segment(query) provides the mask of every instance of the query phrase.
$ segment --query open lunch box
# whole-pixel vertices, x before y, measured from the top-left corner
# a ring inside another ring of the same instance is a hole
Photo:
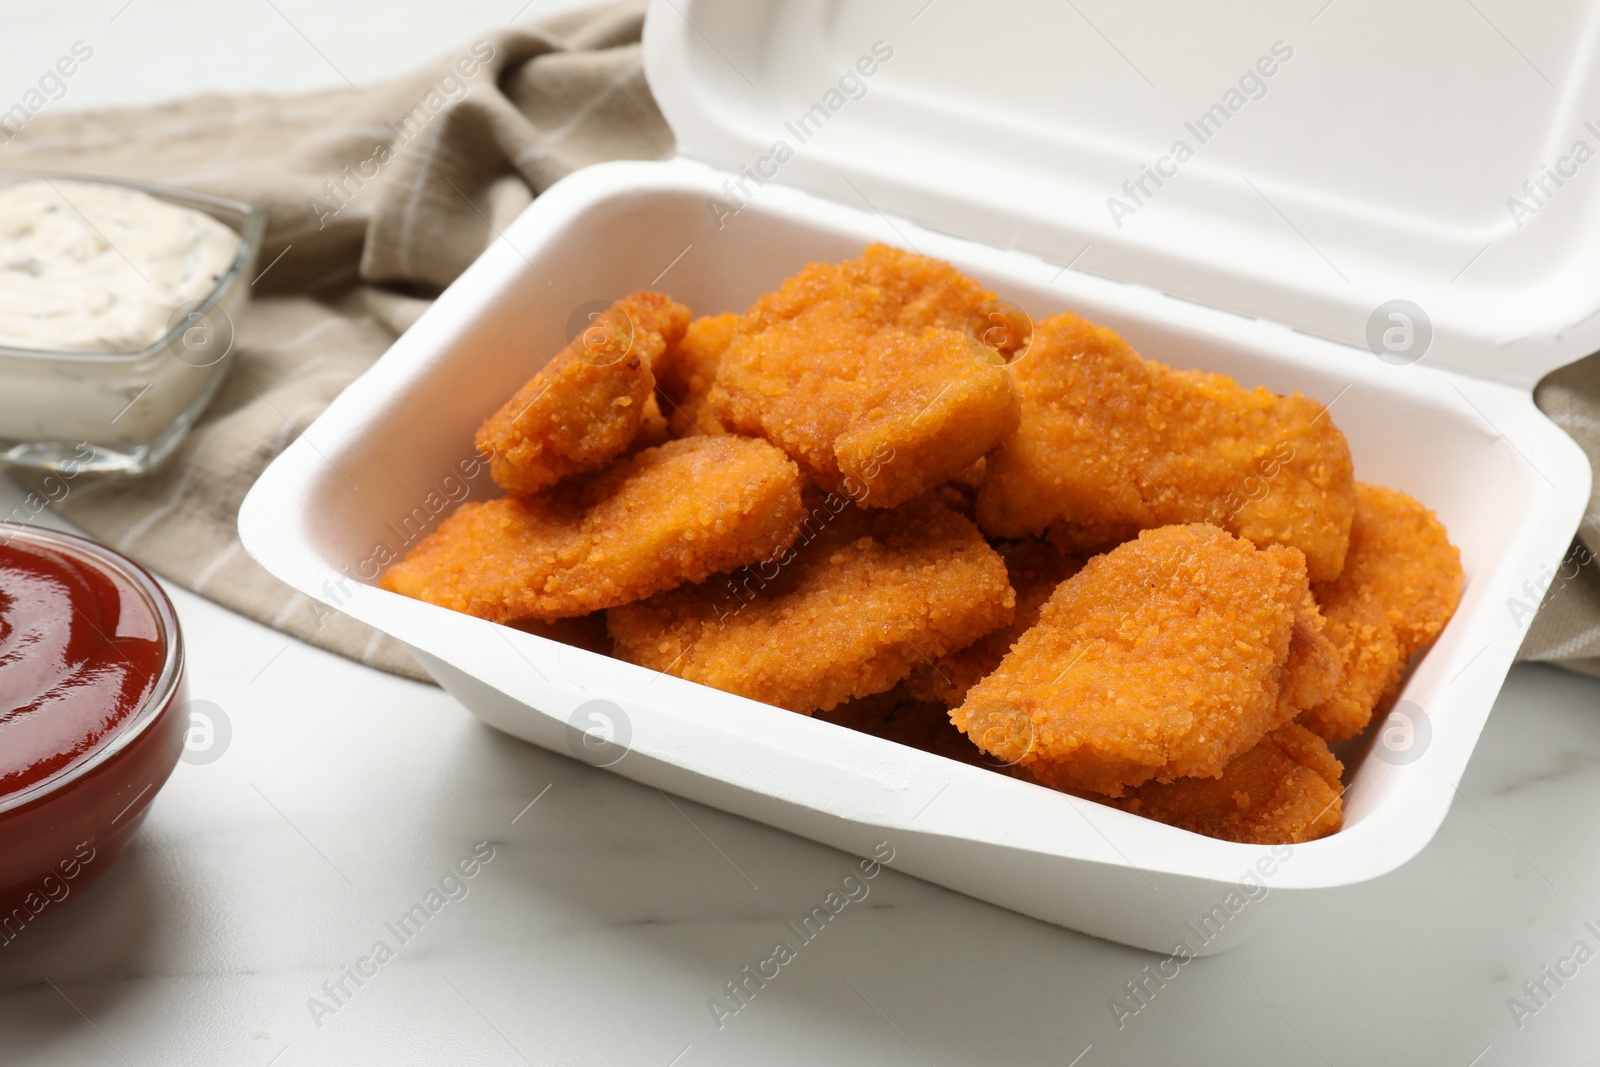
[[[1033,5],[1020,0],[803,3],[798,0],[654,0],[643,43],[647,78],[678,140],[678,159],[588,166],[543,193],[390,351],[268,468],[240,510],[243,543],[267,569],[303,593],[402,640],[434,678],[487,724],[557,752],[580,752],[585,708],[609,702],[623,776],[862,855],[889,841],[895,868],[1052,923],[1157,951],[1219,952],[1259,929],[1284,895],[1376,878],[1414,857],[1440,827],[1527,622],[1511,610],[1565,553],[1587,502],[1591,470],[1579,447],[1534,407],[1530,389],[1546,372],[1600,347],[1600,174],[1596,64],[1600,3],[1541,8],[1518,52],[1471,7],[1432,2],[1376,13],[1355,0],[1289,15],[1278,5]],[[809,261],[852,258],[876,240],[947,260],[1038,318],[1068,309],[1120,331],[1144,356],[1322,400],[1350,441],[1358,479],[1403,489],[1437,512],[1460,550],[1467,580],[1459,611],[1406,681],[1398,708],[1427,740],[1403,760],[1346,755],[1345,829],[1313,843],[1268,848],[1223,842],[376,588],[377,573],[448,513],[464,482],[476,499],[497,494],[470,445],[477,425],[569,339],[581,311],[640,288],[660,289],[700,314],[742,309]],[[1461,52],[1416,47],[1446,24]],[[1531,197],[1522,186],[1554,167],[1565,177]]]

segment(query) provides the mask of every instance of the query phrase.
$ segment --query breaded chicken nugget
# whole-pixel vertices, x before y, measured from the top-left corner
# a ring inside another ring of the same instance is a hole
[[[978,496],[978,522],[987,533],[1004,538],[1037,535],[1058,520],[1087,529],[1103,540],[1121,541],[1135,530],[1176,523],[1211,522],[1262,546],[1280,543],[1303,551],[1313,580],[1331,580],[1343,567],[1356,500],[1348,442],[1318,402],[1298,394],[1282,398],[1263,389],[1247,390],[1224,375],[1175,370],[1141,357],[1113,331],[1065,313],[1036,324],[1031,348],[1011,367],[1024,405],[1021,425],[989,459],[987,475]],[[1063,545],[1087,546],[1069,536]]]
[[[970,521],[926,496],[891,510],[866,511],[844,504],[819,530],[810,525],[787,557],[776,565],[762,587],[734,587],[726,579],[683,588],[611,610],[607,618],[619,658],[801,713],[833,708],[844,700],[886,691],[906,676],[914,664],[924,663],[968,644],[1011,619],[1014,603],[1003,562]]]
[[[1327,622],[1329,636],[1336,649],[1341,672],[1332,698],[1307,710],[1299,721],[1329,741],[1349,740],[1366,728],[1375,710],[1390,703],[1412,655],[1433,641],[1449,620],[1458,605],[1464,580],[1459,554],[1434,514],[1403,492],[1372,485],[1357,484],[1358,503],[1345,570],[1336,581],[1312,586]]]
[[[936,702],[946,709],[960,705],[971,687],[998,667],[1018,637],[1038,621],[1040,610],[1059,584],[1080,570],[1083,562],[1063,554],[1046,541],[1001,542],[996,548],[1006,564],[1008,579],[1017,599],[1013,623],[993,631],[967,647],[937,659],[933,664],[915,666],[905,685],[909,695],[916,700]]]
[[[1342,765],[1322,739],[1294,722],[1279,728],[1250,749],[1232,759],[1218,778],[1181,778],[1165,784],[1152,782],[1128,791],[1120,800],[1107,801],[1118,808],[1214,838],[1249,844],[1303,843],[1337,832],[1342,825]]]
[[[564,482],[545,496],[466,503],[382,576],[383,588],[497,622],[573,617],[620,604],[739,566],[776,558],[792,544],[803,516],[800,473],[794,463],[768,443],[744,437],[698,437],[676,441],[618,460],[601,473]]]
[[[641,291],[621,299],[596,318],[479,428],[474,441],[478,451],[490,456],[490,472],[495,482],[510,493],[529,494],[541,491],[568,475],[595,470],[625,451],[635,437],[655,385],[652,364],[669,345],[678,344],[689,322],[689,309],[659,294]]]
[[[971,765],[994,769],[993,760],[974,745],[950,722],[947,707],[942,703],[914,700],[902,684],[884,693],[847,701],[828,711],[818,711],[814,717],[904,745]]]
[[[1279,715],[1286,720],[1293,718],[1302,711],[1321,703],[1333,695],[1340,672],[1340,656],[1328,633],[1327,623],[1309,589],[1297,608],[1288,657],[1285,663],[1279,690]],[[1266,551],[1293,551],[1276,546]]]
[[[710,406],[709,397],[722,356],[734,335],[740,320],[738,314],[726,313],[692,320],[679,344],[668,348],[656,365],[656,388],[664,403],[672,436],[685,437],[697,432],[712,435],[727,432]]]
[[[1304,560],[1298,551],[1277,547],[1261,550],[1208,524],[1158,528],[1089,561],[1079,573],[1060,585],[1044,606],[1037,624],[1022,635],[996,670],[974,686],[951,719],[984,750],[1021,766],[1044,784],[1120,796],[1125,787],[1184,777],[1212,776],[1298,712],[1280,693],[1327,692],[1327,686],[1306,684],[1289,672],[1332,673],[1313,653],[1290,657],[1296,634],[1320,630],[1321,618],[1311,614]]]
[[[963,473],[1018,424],[1017,392],[1001,355],[969,335],[967,326],[994,296],[944,263],[874,244],[860,259],[836,265],[814,263],[756,302],[741,321],[722,358],[709,402],[724,424],[740,432],[763,436],[789,453],[819,485],[873,507],[893,507]]]

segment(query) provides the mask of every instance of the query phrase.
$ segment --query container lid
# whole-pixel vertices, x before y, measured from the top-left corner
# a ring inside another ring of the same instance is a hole
[[[1600,348],[1600,3],[1427,0],[1398,7],[1373,0],[1311,0],[1291,13],[1266,0],[1227,5],[1176,5],[1163,0],[1077,0],[1058,5],[1016,0],[651,0],[644,44],[646,75],[684,155],[731,173],[726,199],[707,211],[732,213],[772,181],[885,215],[887,241],[895,218],[1358,346],[1395,363],[1424,362],[1528,388],[1550,370]]]

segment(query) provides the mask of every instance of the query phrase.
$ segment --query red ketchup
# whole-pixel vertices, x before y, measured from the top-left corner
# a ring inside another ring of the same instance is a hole
[[[185,687],[182,637],[170,601],[149,574],[111,550],[75,535],[0,522],[0,955],[47,912],[79,895],[111,866],[134,835],[157,791],[170,775],[183,748]]]
[[[0,798],[41,781],[90,755],[112,738],[121,724],[144,704],[160,675],[166,650],[158,622],[147,599],[124,578],[45,547],[15,543],[0,545]]]

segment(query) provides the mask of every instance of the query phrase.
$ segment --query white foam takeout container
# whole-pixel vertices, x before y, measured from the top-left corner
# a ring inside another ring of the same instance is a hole
[[[1217,952],[1255,931],[1285,895],[1373,879],[1414,857],[1439,827],[1524,632],[1507,604],[1549,577],[1580,520],[1591,476],[1580,449],[1534,408],[1529,388],[1544,373],[1597,347],[1600,288],[1590,285],[1600,173],[1575,179],[1519,230],[1501,202],[1576,132],[1584,103],[1600,114],[1585,58],[1596,32],[1574,4],[1524,47],[1555,69],[1556,93],[1454,8],[1402,14],[1464,49],[1396,52],[1335,8],[1311,24],[1256,3],[1219,17],[1146,2],[1090,28],[1069,4],[1054,12],[1010,0],[839,4],[657,0],[646,24],[646,74],[680,142],[676,160],[590,166],[544,192],[404,337],[269,468],[244,503],[239,526],[249,552],[298,591],[400,638],[439,682],[489,725],[559,752],[578,751],[590,700],[614,703],[619,774],[861,855],[889,840],[897,868],[1033,917],[1157,951]],[[641,287],[662,289],[700,313],[740,309],[808,261],[847,259],[875,240],[946,259],[1038,317],[1068,308],[1120,330],[1147,356],[1325,400],[1352,444],[1358,478],[1404,489],[1438,512],[1460,549],[1468,579],[1460,610],[1404,686],[1420,742],[1399,758],[1353,757],[1342,833],[1286,850],[1220,842],[375,588],[377,569],[451,508],[451,497],[495,495],[470,452],[474,427],[566,341],[575,312]],[[1281,40],[1294,52],[1167,186],[1114,226],[1105,200],[1184,135],[1183,116],[1203,110]],[[1434,339],[1419,363],[1391,365],[1363,342],[1372,309],[1399,296],[1431,315]],[[803,145],[786,121],[839,102]],[[827,95],[881,40],[893,56]],[[737,197],[741,164],[771,177]],[[776,168],[771,146],[782,138],[795,154]]]

